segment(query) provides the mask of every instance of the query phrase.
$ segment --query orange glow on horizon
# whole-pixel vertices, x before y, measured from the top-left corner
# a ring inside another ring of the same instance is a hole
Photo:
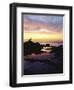
[[[42,32],[44,33],[40,32],[24,32],[23,39],[24,37],[24,42],[30,39],[31,37],[32,39],[32,41],[35,42],[54,42],[58,41],[56,42],[63,41],[63,33],[58,32],[60,33],[57,32],[53,33],[44,32],[46,33]]]

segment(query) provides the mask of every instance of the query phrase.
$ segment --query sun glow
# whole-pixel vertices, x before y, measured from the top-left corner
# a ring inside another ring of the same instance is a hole
[[[24,32],[23,39],[24,37],[24,41],[29,40],[31,37],[32,39],[32,41],[37,42],[48,42],[51,41],[51,42],[55,41],[53,42],[58,41],[62,41],[63,39],[63,34],[61,33],[56,33],[58,32],[54,33],[50,33],[46,32],[48,33],[44,32],[46,33],[42,32],[44,33],[38,32]]]

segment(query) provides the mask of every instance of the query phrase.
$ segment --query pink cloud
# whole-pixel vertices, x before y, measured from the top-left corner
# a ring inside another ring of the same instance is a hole
[[[43,32],[57,32],[59,31],[59,28],[57,28],[50,26],[47,25],[42,23],[33,22],[27,19],[26,18],[23,25],[23,29],[26,31],[38,31],[39,32],[43,30]],[[62,31],[61,29],[60,31]],[[46,30],[47,31],[45,31],[45,30]]]

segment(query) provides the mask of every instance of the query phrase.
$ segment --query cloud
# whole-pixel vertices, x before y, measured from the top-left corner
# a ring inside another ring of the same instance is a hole
[[[40,30],[42,28],[46,29],[46,27],[49,31],[51,29],[52,30],[60,32],[63,28],[63,16],[47,15],[48,16],[40,15],[25,15],[24,13],[23,18],[24,28],[27,30],[37,30],[35,29]]]

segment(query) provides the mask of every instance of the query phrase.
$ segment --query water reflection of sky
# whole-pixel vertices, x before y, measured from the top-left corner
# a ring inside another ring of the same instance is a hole
[[[48,52],[52,51],[51,48],[53,47],[43,47],[41,50],[41,51],[46,52],[50,53]]]

